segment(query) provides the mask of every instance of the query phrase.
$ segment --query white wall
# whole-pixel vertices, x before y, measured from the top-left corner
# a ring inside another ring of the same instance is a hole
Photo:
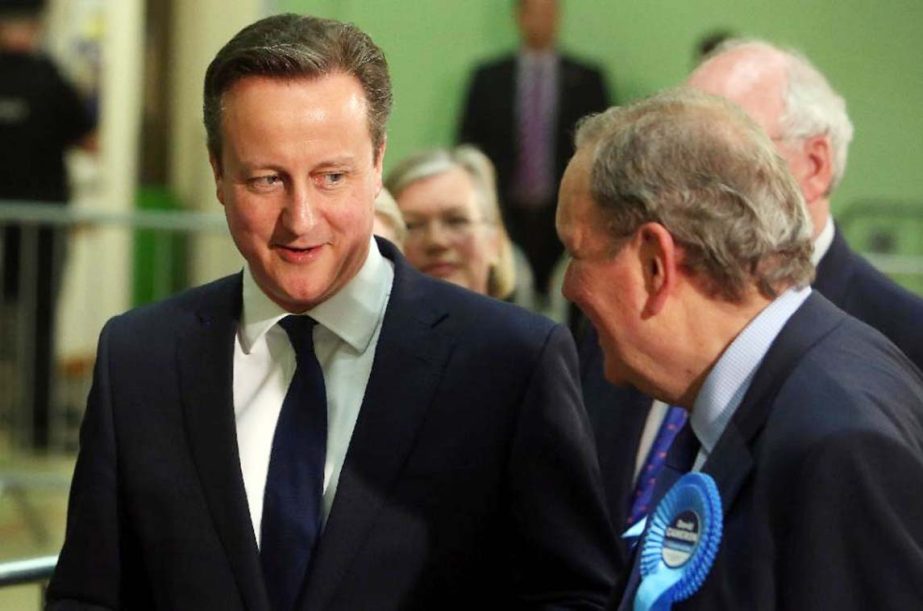
[[[123,0],[104,2],[97,0],[58,0],[49,7],[48,39],[57,43],[48,48],[61,55],[60,60],[67,69],[69,42],[86,33],[86,28],[96,28],[101,37],[99,144],[101,150],[96,158],[78,157],[72,165],[79,176],[73,196],[75,206],[113,212],[133,210],[136,190],[140,119],[143,29],[143,0]],[[130,298],[132,250],[128,232],[116,229],[83,228],[71,235],[58,321],[59,352],[66,356],[92,354],[99,331],[107,318],[128,308]]]
[[[175,2],[171,65],[173,93],[172,107],[173,119],[173,154],[170,169],[171,187],[188,208],[204,211],[220,210],[215,194],[215,186],[208,160],[205,144],[205,132],[202,123],[202,89],[206,68],[219,49],[238,31],[264,14],[266,0],[198,0]],[[191,284],[198,284],[241,269],[242,260],[228,237],[200,238],[195,244],[190,278]]]

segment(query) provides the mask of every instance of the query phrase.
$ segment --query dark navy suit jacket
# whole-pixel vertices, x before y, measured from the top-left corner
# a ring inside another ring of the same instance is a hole
[[[817,267],[814,288],[843,310],[880,331],[904,352],[919,368],[923,369],[923,300],[897,284],[875,268],[850,248],[838,229],[829,249]]]
[[[382,252],[395,263],[395,278],[365,396],[347,454],[334,501],[301,598],[301,610],[533,608],[603,608],[614,584],[612,547],[589,426],[580,400],[575,349],[567,329],[517,308],[426,277],[409,268],[393,247],[381,242]],[[110,320],[101,336],[94,381],[81,434],[81,450],[72,487],[66,541],[48,593],[52,609],[269,609],[237,452],[232,385],[233,350],[241,306],[241,278],[238,274]]]
[[[603,377],[603,355],[598,343],[598,337],[591,324],[586,324],[579,339],[580,368],[584,400],[595,438],[599,463],[612,527],[611,535],[617,546],[617,567],[620,575],[628,569],[630,559],[628,550],[619,535],[626,529],[631,496],[634,489],[634,470],[644,427],[652,405],[652,398],[631,387],[615,387]]]
[[[815,292],[790,319],[765,356],[742,403],[701,469],[716,480],[724,510],[724,533],[716,560],[702,588],[686,601],[674,605],[674,609],[822,610],[923,609],[923,431],[923,376],[897,348],[877,331],[847,315]],[[619,609],[630,609],[631,592]]]

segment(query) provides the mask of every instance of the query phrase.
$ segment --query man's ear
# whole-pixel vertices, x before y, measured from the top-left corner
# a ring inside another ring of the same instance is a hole
[[[681,256],[678,246],[667,229],[658,223],[646,223],[639,228],[635,237],[637,241],[638,255],[647,295],[642,314],[645,318],[658,315],[675,289],[680,273],[679,267]]]
[[[223,171],[220,159],[210,152],[209,157],[209,161],[211,166],[216,187],[216,196],[219,202],[223,205],[225,205],[224,196],[222,187]]]
[[[830,190],[833,178],[833,153],[829,138],[825,135],[817,135],[806,139],[803,143],[805,158],[807,162],[806,172],[802,179],[802,189],[806,201],[810,203],[827,196]]]

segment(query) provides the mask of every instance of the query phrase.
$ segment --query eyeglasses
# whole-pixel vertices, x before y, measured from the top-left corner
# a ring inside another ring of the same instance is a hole
[[[470,236],[477,226],[490,223],[481,219],[475,219],[459,214],[452,214],[442,217],[436,217],[425,219],[411,219],[406,221],[407,229],[407,239],[421,239],[437,228],[442,233],[450,238],[462,238]]]

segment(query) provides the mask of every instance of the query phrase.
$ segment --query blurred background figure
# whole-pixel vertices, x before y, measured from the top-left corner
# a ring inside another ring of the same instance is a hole
[[[476,148],[462,145],[454,149],[436,149],[419,153],[400,162],[390,173],[385,182],[387,189],[394,195],[407,227],[405,254],[411,264],[425,273],[489,296],[530,306],[532,289],[528,266],[520,255],[521,270],[517,270],[516,256],[499,211],[493,166],[488,158]]]
[[[400,211],[393,197],[386,188],[382,188],[375,200],[375,205],[373,225],[373,233],[390,241],[402,251],[407,232],[407,228]]]
[[[91,151],[96,151],[95,123],[86,103],[71,84],[65,80],[51,59],[39,50],[43,2],[36,0],[4,0],[0,5],[0,202],[45,205],[63,205],[71,199],[64,155],[71,147],[80,146]],[[48,226],[12,224],[2,227],[3,259],[3,322],[7,335],[13,326],[26,324],[35,347],[20,365],[30,372],[33,421],[33,445],[39,448],[47,446],[49,407],[54,344],[54,314],[65,246],[61,233]]]
[[[852,249],[838,229],[831,214],[831,198],[844,177],[849,149],[854,131],[845,100],[830,84],[824,75],[802,54],[758,40],[730,40],[720,45],[712,55],[689,76],[688,83],[693,88],[734,101],[757,122],[771,138],[801,188],[813,225],[814,249],[812,260],[817,269],[813,287],[843,310],[880,331],[899,347],[918,367],[923,368],[923,300],[892,281]]]
[[[520,50],[478,67],[471,78],[458,136],[459,142],[477,145],[496,165],[503,213],[513,241],[521,247],[533,270],[537,294],[545,301],[549,291],[549,276],[563,250],[555,232],[554,221],[558,184],[572,152],[571,133],[577,120],[586,114],[603,110],[610,104],[602,74],[596,67],[580,63],[557,49],[560,8],[558,0],[516,0],[514,11],[521,42]]]

